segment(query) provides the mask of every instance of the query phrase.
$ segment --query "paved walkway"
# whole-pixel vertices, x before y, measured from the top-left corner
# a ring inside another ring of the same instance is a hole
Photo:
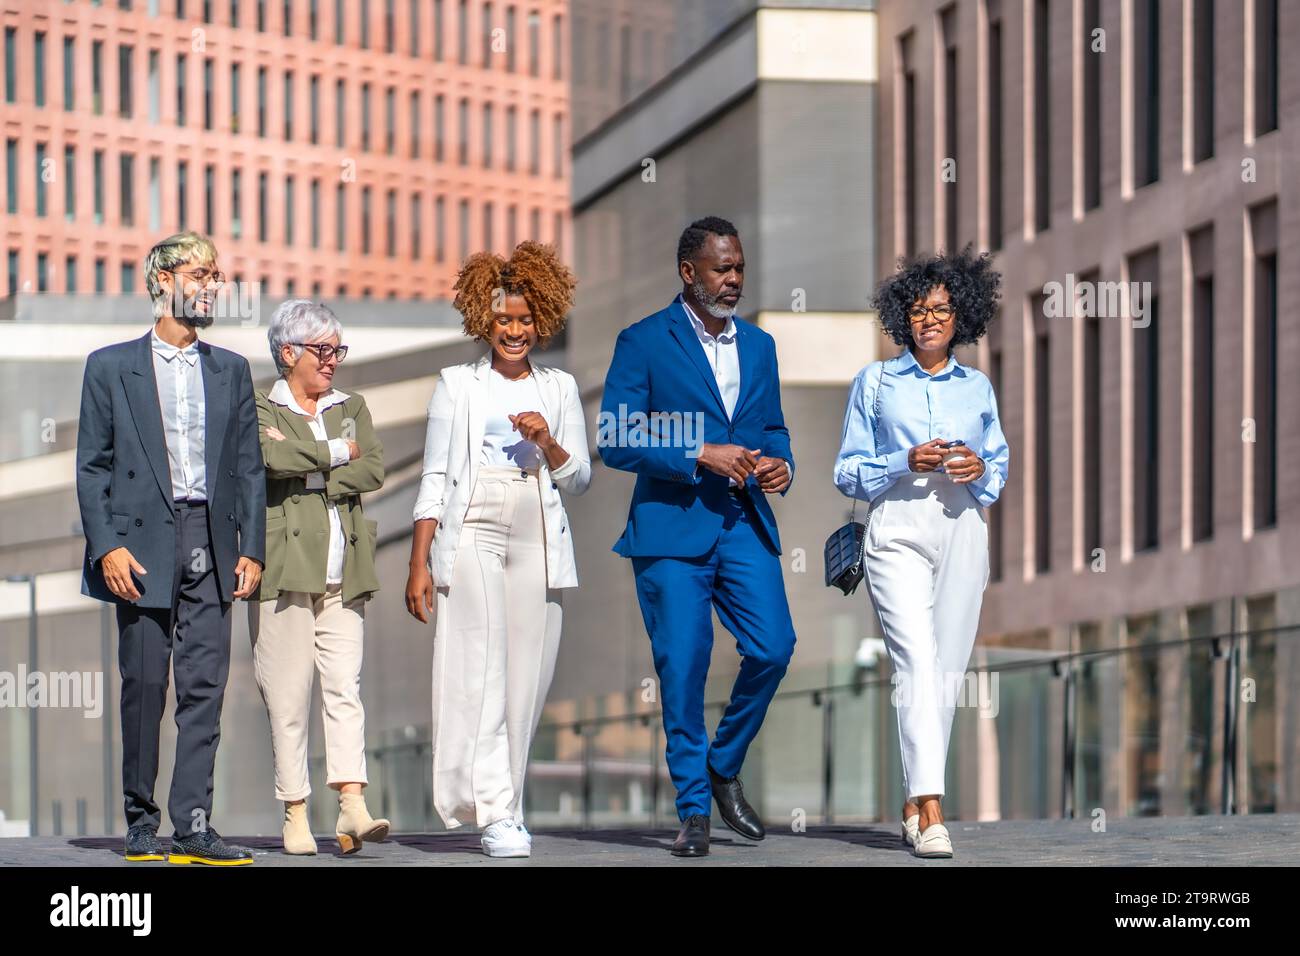
[[[316,858],[284,856],[277,837],[229,837],[228,841],[254,848],[256,866],[480,866],[484,865],[717,866],[825,865],[846,866],[1127,866],[1300,865],[1300,813],[1230,817],[1126,818],[1109,820],[1106,832],[1093,832],[1090,819],[949,823],[955,849],[954,860],[918,860],[900,841],[897,828],[878,824],[855,826],[811,826],[805,833],[771,832],[762,843],[752,843],[715,824],[711,855],[689,861],[672,857],[666,850],[676,831],[627,829],[563,830],[536,833],[532,858],[524,860],[490,860],[480,853],[477,833],[396,834],[383,844],[366,846],[357,856],[339,857],[334,840],[317,837],[321,852]],[[124,866],[120,837],[38,837],[0,840],[0,866]],[[167,866],[163,864],[129,864],[134,867]]]

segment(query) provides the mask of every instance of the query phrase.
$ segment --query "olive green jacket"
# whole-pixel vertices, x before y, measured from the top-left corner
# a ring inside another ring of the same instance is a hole
[[[316,440],[306,420],[289,408],[270,400],[267,389],[256,391],[260,443],[266,470],[266,563],[258,592],[249,600],[270,600],[283,591],[325,592],[330,533],[327,499],[336,502],[345,543],[341,600],[368,599],[379,587],[375,567],[377,522],[364,518],[359,494],[381,488],[385,477],[382,448],[363,397],[354,394],[324,410],[325,431],[330,438],[347,437],[357,442],[362,455],[332,470],[329,443]],[[307,491],[306,475],[321,471],[327,484],[323,490]],[[283,440],[267,437],[266,428],[272,426],[285,436]]]

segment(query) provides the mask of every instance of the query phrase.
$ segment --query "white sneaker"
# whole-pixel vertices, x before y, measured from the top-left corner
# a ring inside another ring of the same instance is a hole
[[[517,829],[524,837],[530,847],[533,842],[533,837],[522,821],[516,821],[515,825]]]
[[[493,822],[484,831],[481,837],[481,845],[484,853],[491,857],[530,857],[531,846],[515,825],[513,820],[506,819]]]

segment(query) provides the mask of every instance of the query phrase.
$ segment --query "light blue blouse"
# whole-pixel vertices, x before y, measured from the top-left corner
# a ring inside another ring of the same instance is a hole
[[[909,471],[908,454],[911,448],[935,438],[962,441],[986,463],[981,477],[965,484],[980,505],[987,507],[997,500],[1008,476],[1009,450],[1000,423],[994,391],[987,377],[975,368],[963,366],[952,355],[944,368],[931,376],[920,367],[909,348],[898,356],[868,365],[857,374],[851,386],[833,482],[844,495],[871,502]]]

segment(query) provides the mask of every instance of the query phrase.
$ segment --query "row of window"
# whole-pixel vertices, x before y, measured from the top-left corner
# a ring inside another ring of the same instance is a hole
[[[425,31],[431,28],[432,58],[437,61],[445,60],[446,22],[449,12],[455,15],[456,63],[470,66],[474,19],[479,24],[479,54],[474,63],[488,69],[498,65],[509,72],[516,72],[525,59],[517,55],[519,12],[515,4],[505,4],[501,21],[497,20],[493,2],[471,4],[468,0],[371,0],[226,0],[217,3],[210,0],[147,0],[143,3],[119,0],[116,8],[128,11],[142,7],[153,18],[170,11],[177,19],[196,17],[204,23],[269,32],[277,26],[284,37],[298,36],[294,31],[306,29],[306,38],[314,42],[329,34],[334,45],[371,49],[375,14],[381,15],[382,51],[391,55],[404,51],[412,57],[421,57]],[[541,76],[542,14],[534,8],[523,15],[527,32],[526,63],[529,76]],[[563,16],[555,13],[550,19],[551,68],[554,80],[563,79]],[[100,0],[92,0],[92,6],[104,6]]]
[[[1102,137],[1114,135],[1118,124],[1103,110],[1102,65],[1129,56],[1128,91],[1131,95],[1130,170],[1124,189],[1137,189],[1160,180],[1162,161],[1161,111],[1182,110],[1181,93],[1162,84],[1162,38],[1182,26],[1161,22],[1161,0],[1132,0],[1131,44],[1106,35],[1119,25],[1102,19],[1102,0],[1082,0],[1077,26],[1068,3],[1036,0],[1025,6],[1032,55],[1025,61],[1007,45],[1005,20],[1022,6],[1001,0],[982,0],[981,9],[987,22],[986,55],[979,69],[987,83],[980,115],[989,142],[983,198],[988,226],[987,237],[976,237],[974,223],[959,223],[959,184],[969,181],[955,173],[962,165],[974,166],[973,145],[959,143],[958,118],[969,110],[959,75],[963,30],[957,14],[972,8],[950,6],[938,17],[936,39],[941,53],[936,81],[943,115],[936,127],[938,154],[952,163],[951,175],[940,174],[936,200],[942,223],[935,243],[949,249],[959,248],[963,236],[994,250],[1001,248],[1008,219],[1004,175],[1012,159],[1005,148],[1008,71],[1022,69],[1030,106],[1026,118],[1032,187],[1025,196],[1027,216],[1036,234],[1051,227],[1054,185],[1052,145],[1063,137],[1073,140],[1071,115],[1056,108],[1061,98],[1053,89],[1053,68],[1069,51],[1054,48],[1055,23],[1070,17],[1069,37],[1084,50],[1072,80],[1081,96],[1081,139],[1078,143],[1082,169],[1078,205],[1085,213],[1102,205]],[[917,75],[931,72],[917,51],[914,31],[897,38],[901,110],[894,130],[903,150],[898,207],[903,252],[920,252],[918,205],[920,184],[935,178],[915,141],[921,106]],[[1203,162],[1215,155],[1216,93],[1216,47],[1230,41],[1216,36],[1217,0],[1190,0],[1189,30],[1183,36],[1190,80],[1190,163]],[[1254,138],[1279,128],[1279,67],[1278,0],[1251,0],[1254,30],[1249,37],[1254,75],[1245,77],[1248,108],[1246,132]]]
[[[21,280],[20,250],[11,248],[7,255],[8,294],[12,297],[20,290],[51,291],[55,285],[54,265],[48,252],[37,252],[35,263],[36,283]],[[118,291],[129,293],[145,292],[140,264],[136,259],[121,259],[117,261],[118,277]],[[62,287],[65,294],[75,294],[83,291],[80,284],[81,264],[78,255],[70,254],[63,258]],[[109,259],[98,255],[92,262],[92,289],[95,294],[108,294]],[[299,292],[295,277],[287,277],[278,289],[273,289],[271,277],[264,275],[258,279],[263,294],[281,294],[291,298]],[[433,298],[437,291],[419,283],[411,288],[407,299],[418,300]],[[339,299],[353,295],[353,288],[346,282],[337,282],[330,293]],[[320,300],[326,291],[323,281],[315,280],[309,285],[312,299]],[[361,299],[374,298],[374,288],[365,284],[356,292]],[[236,271],[229,280],[238,286],[249,278]],[[383,297],[394,301],[400,297],[395,289],[390,289]],[[558,243],[562,222],[557,215],[555,239]],[[542,239],[541,234],[533,233],[528,238]]]
[[[1146,312],[1132,330],[1129,356],[1132,387],[1130,449],[1132,494],[1128,513],[1134,552],[1158,549],[1161,543],[1160,493],[1178,485],[1173,475],[1163,474],[1164,449],[1182,446],[1178,435],[1162,434],[1162,401],[1177,395],[1183,378],[1191,380],[1190,537],[1191,543],[1213,539],[1216,522],[1216,469],[1239,466],[1240,458],[1218,454],[1225,441],[1234,441],[1240,424],[1243,453],[1252,457],[1249,524],[1256,530],[1277,526],[1279,469],[1278,386],[1279,319],[1278,202],[1274,199],[1249,208],[1252,308],[1244,320],[1250,328],[1250,392],[1242,424],[1234,419],[1230,437],[1216,429],[1216,408],[1232,398],[1216,381],[1216,356],[1222,357],[1223,322],[1240,322],[1239,312],[1216,306],[1216,264],[1214,227],[1211,223],[1185,234],[1191,324],[1185,361],[1181,358],[1175,376],[1162,375],[1162,329],[1181,337],[1182,317],[1162,314],[1159,249],[1140,250],[1126,258],[1127,289],[1146,283]],[[1068,502],[1054,502],[1052,471],[1064,463],[1053,462],[1053,401],[1068,400],[1071,389],[1053,384],[1054,349],[1073,349],[1070,341],[1050,332],[1060,319],[1048,314],[1048,296],[1039,294],[1030,303],[1033,325],[1024,386],[1033,422],[1028,466],[1032,474],[1033,510],[1025,515],[1033,530],[1033,564],[1038,575],[1053,571],[1054,517],[1069,514]],[[1081,562],[1088,567],[1102,546],[1103,508],[1105,501],[1103,475],[1111,453],[1119,457],[1118,436],[1102,431],[1104,395],[1116,382],[1103,383],[1102,308],[1084,319],[1082,343],[1082,418],[1074,424],[1083,431],[1083,525]],[[1017,334],[1003,329],[1005,318],[990,327],[990,376],[1004,406],[1010,402],[1001,393],[1003,357],[1002,339]],[[1002,576],[1002,508],[991,509],[992,576]],[[1100,304],[1106,284],[1095,271],[1078,275],[1077,288],[1098,290],[1095,302]]]
[[[491,102],[479,106],[480,165],[489,169],[499,162],[507,172],[518,169],[519,111],[513,104],[500,109]],[[275,81],[281,93],[279,135],[288,143],[301,134],[296,126],[298,79],[292,70],[284,70],[273,80],[269,68],[259,66],[255,73],[255,104],[248,131],[263,139],[270,135],[269,86]],[[424,98],[420,90],[409,92],[400,106],[398,89],[389,85],[382,93],[382,151],[389,156],[398,154],[399,115],[405,113],[406,153],[412,160],[423,157]],[[369,82],[361,82],[354,90],[340,77],[332,83],[334,146],[341,148],[348,146],[348,116],[359,115],[359,149],[366,153],[377,145],[373,129],[374,90]],[[134,47],[123,44],[116,49],[119,73],[117,114],[123,118],[134,118],[136,111],[133,75]],[[322,77],[313,73],[307,80],[306,139],[313,145],[322,143]],[[161,52],[152,49],[148,54],[147,85],[147,117],[150,123],[160,123],[162,111]],[[243,65],[231,63],[228,74],[229,130],[234,133],[246,132],[242,107]],[[456,155],[459,165],[469,165],[473,106],[464,96],[456,102]],[[209,57],[201,61],[203,130],[216,129],[215,61]],[[175,55],[175,121],[178,126],[188,125],[188,84],[189,56]],[[446,102],[443,94],[432,96],[431,159],[439,162],[445,159]],[[541,175],[542,111],[532,108],[527,116],[528,172]],[[91,49],[91,111],[96,116],[104,113],[102,70],[104,41],[94,40]],[[564,113],[552,114],[552,174],[558,178],[564,175],[565,142]],[[77,108],[77,89],[73,75],[73,37],[64,38],[64,76],[63,108],[69,112]],[[46,106],[43,83],[35,84],[35,106]],[[495,143],[498,136],[504,141],[499,153]],[[348,107],[359,106],[355,115]]]

